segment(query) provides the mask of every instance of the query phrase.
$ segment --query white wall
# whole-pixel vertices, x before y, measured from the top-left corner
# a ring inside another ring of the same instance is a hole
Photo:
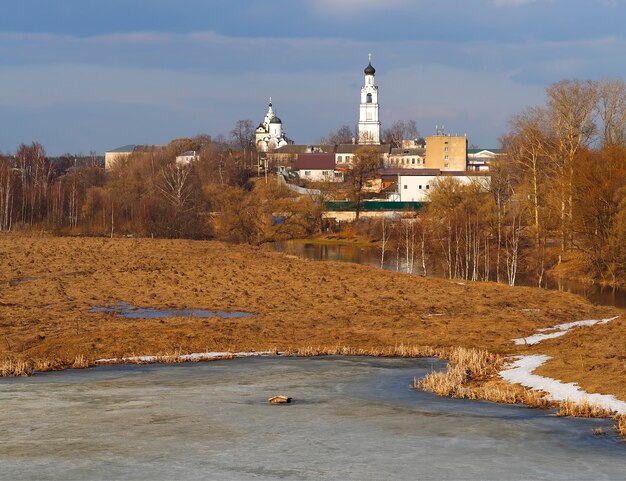
[[[329,170],[318,170],[311,169],[307,170],[299,170],[298,172],[300,179],[315,182],[343,182],[343,173],[339,171]]]
[[[415,176],[404,176],[400,175],[398,182],[398,189],[401,201],[405,202],[414,201],[420,202],[428,200],[428,195],[435,187],[439,179],[453,178],[463,184],[468,184],[472,182],[481,182],[487,189],[491,178],[487,176],[474,176],[470,175],[450,176],[423,175]]]
[[[434,188],[435,182],[438,177],[439,176],[430,175],[426,176],[399,176],[398,187],[400,197],[400,201],[405,202],[415,201],[419,202],[428,200],[427,197],[430,191]]]

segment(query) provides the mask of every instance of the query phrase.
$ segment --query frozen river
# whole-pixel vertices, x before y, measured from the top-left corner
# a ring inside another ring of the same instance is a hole
[[[0,479],[99,479],[332,480],[366,480],[479,479],[508,480],[522,479],[579,480],[626,479],[626,446],[611,430],[611,421],[555,418],[546,412],[520,407],[447,399],[408,389],[412,380],[441,365],[437,361],[364,358],[259,358],[176,365],[120,366],[42,374],[26,379],[0,380]],[[279,393],[294,397],[292,405],[269,405],[266,398]],[[594,437],[592,428],[601,426],[608,434]]]

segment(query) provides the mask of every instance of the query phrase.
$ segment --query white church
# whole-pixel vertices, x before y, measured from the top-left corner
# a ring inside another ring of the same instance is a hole
[[[258,152],[266,152],[271,151],[292,143],[285,134],[282,129],[282,122],[273,111],[272,100],[270,96],[268,110],[266,116],[256,129],[255,134],[256,147]]]
[[[361,88],[360,109],[358,128],[358,136],[357,140],[358,144],[372,144],[376,145],[380,144],[381,124],[379,118],[378,87],[375,82],[375,69],[371,63],[372,54],[368,54],[368,65],[364,70],[365,78],[363,87]]]
[[[378,87],[375,81],[375,69],[371,63],[372,55],[368,53],[368,64],[364,71],[364,84],[361,88],[358,126],[357,127],[357,135],[352,144],[367,145],[381,145],[381,124],[379,118]],[[272,100],[270,96],[268,110],[264,119],[257,127],[255,133],[257,152],[271,152],[294,143],[286,135],[283,129],[282,121],[277,116],[273,109]]]

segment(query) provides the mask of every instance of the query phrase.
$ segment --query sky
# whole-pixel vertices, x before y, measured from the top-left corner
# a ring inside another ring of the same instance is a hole
[[[415,120],[422,135],[434,134],[436,125],[444,125],[448,134],[467,134],[470,144],[492,149],[507,130],[509,118],[529,106],[543,104],[545,87],[564,78],[598,79],[626,77],[626,0],[99,0],[24,0],[3,2],[0,35],[0,152],[13,153],[21,143],[41,142],[49,155],[106,151],[127,144],[161,143],[202,133],[227,136],[238,119],[250,119],[257,125],[264,117],[269,96],[287,134],[297,143],[314,143],[342,125],[355,126],[358,121],[358,103],[368,52],[373,54],[383,130],[395,120]]]

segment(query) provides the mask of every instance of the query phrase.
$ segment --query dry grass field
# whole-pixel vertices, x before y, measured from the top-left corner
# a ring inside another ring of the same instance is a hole
[[[616,308],[594,306],[578,296],[530,288],[415,277],[352,264],[310,261],[273,252],[268,249],[203,241],[136,239],[70,238],[0,235],[0,359],[17,361],[29,359],[40,368],[82,367],[100,358],[208,351],[295,350],[304,346],[346,346],[366,350],[392,349],[399,345],[478,348],[501,354],[542,352],[555,357],[539,373],[567,381],[577,381],[586,390],[614,394],[626,401],[626,321],[622,318],[606,325],[580,329],[535,347],[515,346],[510,339],[530,335],[537,328],[578,320],[603,318],[621,314]],[[166,319],[127,319],[110,314],[88,312],[94,307],[111,305],[119,301],[142,307],[251,311],[255,316],[236,319],[179,317]]]

